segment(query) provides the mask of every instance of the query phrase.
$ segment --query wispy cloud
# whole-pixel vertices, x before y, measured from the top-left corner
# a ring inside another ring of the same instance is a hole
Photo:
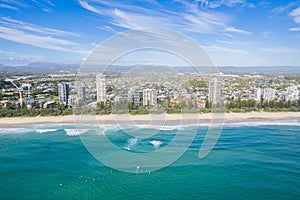
[[[14,0],[0,0],[0,7],[9,9],[14,10],[19,10],[19,8],[26,7],[27,7],[29,6],[22,1],[23,0],[18,1]]]
[[[250,35],[251,33],[245,30],[239,29],[232,27],[228,27],[224,29],[228,32],[235,33]]]
[[[74,33],[66,31],[55,29],[42,27],[6,17],[2,17],[0,20],[0,38],[7,40],[13,41],[19,43],[25,44],[41,48],[53,50],[66,51],[73,52],[82,48],[81,45],[78,44],[69,40],[70,37],[78,37],[78,35]],[[64,38],[68,37],[68,39]]]
[[[12,55],[16,53],[9,51],[7,51],[0,49],[0,55]]]
[[[196,3],[192,3],[181,0],[177,0],[175,3],[181,4],[182,11],[172,10],[169,6],[161,4],[155,1],[155,10],[151,1],[148,6],[143,6],[133,5],[126,3],[112,1],[94,0],[86,1],[88,0],[78,0],[79,4],[84,8],[105,18],[108,23],[115,26],[128,29],[136,29],[144,27],[150,27],[167,28],[199,33],[216,33],[221,32],[237,34],[249,34],[249,32],[235,28],[230,25],[231,17],[225,14],[216,11],[199,9],[199,5]]]
[[[5,8],[17,11],[18,10],[19,10],[17,7],[6,4],[4,4],[0,3],[0,7],[3,8]]]
[[[99,30],[104,30],[111,33],[115,34],[119,32],[110,26],[98,26],[95,28],[101,29]]]
[[[35,4],[36,7],[38,7],[45,12],[48,12],[49,13],[53,11],[56,6],[55,5],[52,1],[48,0],[32,0]]]
[[[294,23],[299,24],[300,24],[300,7],[299,7],[295,9],[290,12],[289,15],[293,19]],[[300,27],[292,27],[288,29],[290,30],[288,31],[296,32],[300,31]]]
[[[49,5],[53,7],[56,7],[54,3],[50,0],[46,0],[45,2]]]
[[[217,42],[221,44],[231,45],[232,47],[232,45],[237,46],[252,46],[257,44],[256,42],[248,41],[228,41],[224,40],[216,39],[216,43]]]
[[[21,8],[36,7],[37,7],[46,12],[50,12],[56,7],[54,3],[50,0],[31,0],[31,2],[28,2],[27,0],[26,4],[23,0],[0,0],[0,7],[9,9],[14,10],[21,10]],[[34,4],[31,3],[33,2]]]
[[[289,31],[298,32],[300,31],[300,27],[292,27],[294,28],[289,28]]]
[[[99,12],[101,11],[97,9],[90,5],[87,1],[81,0],[79,0],[79,4],[84,8],[95,13],[100,14],[105,14],[101,12]]]
[[[233,6],[246,7],[253,8],[256,6],[252,3],[249,3],[245,0],[200,0],[196,1],[201,5],[201,7],[213,8],[222,7],[220,6],[235,7]]]
[[[289,15],[292,17],[294,22],[298,24],[300,24],[300,7],[298,7],[298,8],[293,10]]]
[[[216,45],[207,45],[209,46],[202,45],[205,50],[213,52],[222,53],[227,53],[242,54],[248,54],[248,52],[240,49],[234,48],[230,48],[222,46]]]
[[[295,7],[299,4],[296,4],[296,2],[292,2],[286,5],[283,5],[275,8],[268,12],[272,15],[269,17],[273,17],[276,16],[276,17],[284,15],[284,19],[288,16],[295,22],[293,23],[300,24],[300,7]],[[300,31],[300,27],[292,27],[288,29],[290,30],[288,31]]]
[[[292,53],[299,52],[299,50],[294,48],[286,47],[274,47],[270,48],[262,48],[259,50],[265,52],[270,53]]]
[[[67,40],[59,39],[47,36],[45,37],[31,34],[15,29],[3,27],[0,27],[0,38],[16,42],[30,45],[42,48],[56,50],[66,51],[70,51],[71,50],[65,47],[68,45],[75,45],[75,43],[73,43]]]
[[[266,7],[264,8],[270,7],[271,3],[272,2],[261,0],[256,4],[258,8],[259,7]]]
[[[278,15],[285,14],[289,12],[291,8],[295,5],[295,2],[292,2],[286,5],[282,5],[275,8],[268,12],[272,15],[276,15],[274,16]]]
[[[33,24],[28,23],[18,20],[13,19],[9,17],[1,17],[0,20],[0,25],[11,28],[15,28],[19,30],[21,30],[33,32],[47,35],[66,36],[79,37],[79,35],[75,33],[61,30],[56,29],[48,28],[37,26]]]

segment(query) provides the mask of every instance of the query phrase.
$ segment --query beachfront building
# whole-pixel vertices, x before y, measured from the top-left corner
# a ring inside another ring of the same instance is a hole
[[[254,91],[254,99],[257,101],[261,101],[262,96],[263,92],[264,91],[260,88],[256,88]]]
[[[78,82],[77,81],[76,87],[77,103],[85,103],[86,101],[86,88],[82,83]]]
[[[299,99],[299,91],[297,86],[296,85],[292,85],[288,87],[287,86],[286,91],[285,100],[288,101],[300,100]]]
[[[60,83],[58,84],[58,88],[59,102],[62,103],[63,103],[67,105],[71,105],[70,94],[70,87],[68,83]]]
[[[106,102],[107,98],[106,93],[106,87],[105,76],[102,74],[98,74],[96,77],[96,84],[97,98],[97,102]]]
[[[149,105],[153,106],[157,104],[157,98],[156,91],[152,89],[143,89],[143,105],[146,106],[151,106]]]
[[[135,108],[138,108],[140,105],[140,89],[137,87],[132,87],[134,88],[130,88],[130,90],[128,92],[128,101],[133,103]]]
[[[216,78],[213,78],[209,83],[209,99],[211,103],[212,101],[212,104],[216,104],[221,102],[221,81]]]
[[[269,88],[264,88],[263,93],[263,99],[266,101],[274,100],[275,98],[275,91],[276,93],[275,89]]]

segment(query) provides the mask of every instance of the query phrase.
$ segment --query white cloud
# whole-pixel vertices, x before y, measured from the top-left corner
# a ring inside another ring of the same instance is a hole
[[[219,53],[227,53],[242,54],[248,54],[248,52],[240,49],[230,48],[222,46],[215,45],[211,45],[205,46],[202,45],[204,49],[207,49],[205,50]]]
[[[272,15],[280,15],[284,13],[287,13],[289,9],[290,10],[295,4],[295,2],[292,2],[287,5],[285,5],[279,6],[275,8],[268,12]]]
[[[289,31],[293,31],[296,32],[300,31],[300,27],[292,27],[294,28],[290,28]]]
[[[293,10],[289,15],[292,17],[293,17],[293,21],[298,24],[300,24],[300,7],[298,7],[298,8]]]
[[[17,10],[15,11],[19,10],[17,7],[6,4],[0,4],[1,9],[2,8],[5,8],[13,10]]]
[[[84,8],[92,12],[103,16],[107,22],[115,26],[128,29],[136,29],[144,27],[169,28],[170,29],[200,33],[209,33],[228,32],[238,34],[249,34],[249,32],[232,27],[228,25],[230,21],[230,17],[222,13],[204,10],[199,8],[197,4],[181,0],[177,0],[176,2],[182,4],[183,11],[180,12],[171,10],[169,7],[155,2],[155,9],[152,7],[132,5],[127,3],[127,4],[120,2],[96,0],[79,0],[79,4]]]
[[[98,26],[95,28],[101,29],[99,30],[104,30],[108,32],[110,32],[114,34],[118,33],[119,32],[112,27],[110,26]]]
[[[292,48],[288,47],[273,47],[271,48],[262,48],[259,50],[264,52],[271,53],[292,53],[299,52],[299,50],[297,49]]]
[[[220,7],[223,6],[232,7],[236,6],[245,7],[253,8],[255,7],[254,4],[250,3],[247,3],[246,0],[197,0],[201,7],[214,8]]]
[[[294,23],[299,24],[300,24],[300,7],[296,8],[294,7],[297,5],[296,2],[292,2],[286,5],[283,5],[275,8],[268,12],[272,15],[269,17],[273,17],[275,16],[277,17],[281,15],[284,15],[284,17],[280,17],[285,19],[287,15],[293,19]],[[293,28],[289,28],[289,31],[299,31],[299,28],[295,27],[291,27]]]
[[[47,35],[66,36],[79,37],[79,35],[75,33],[61,30],[56,29],[48,28],[37,26],[32,24],[17,20],[7,17],[1,17],[0,20],[0,25],[11,28],[16,28],[19,30],[21,30],[33,32]]]
[[[6,8],[14,10],[19,10],[19,8],[24,7],[28,7],[28,5],[26,5],[23,1],[11,0],[0,0],[0,7],[5,8]]]
[[[223,35],[227,37],[231,38],[235,37],[231,34],[227,33],[223,33]]]
[[[75,44],[67,40],[60,39],[54,38],[50,36],[39,36],[31,34],[26,33],[22,31],[15,29],[8,28],[4,27],[0,27],[0,38],[16,42],[30,45],[42,48],[50,49],[55,50],[68,51],[70,50],[64,46],[69,45],[73,45]]]
[[[50,0],[32,0],[32,2],[34,2],[36,7],[37,7],[44,11],[45,12],[52,12],[55,7],[56,7],[54,3]]]
[[[55,7],[55,4],[50,0],[46,0],[46,3],[49,5],[53,7]]]
[[[82,46],[70,40],[70,37],[77,37],[78,35],[74,33],[61,30],[43,27],[38,26],[24,22],[5,17],[1,17],[0,20],[0,38],[12,41],[37,47],[46,49],[63,51],[72,52],[80,51],[82,48]],[[69,39],[64,39],[67,37]]]
[[[289,3],[289,4],[277,7],[270,11],[269,13],[274,16],[279,16],[283,14],[284,14],[284,18],[285,18],[287,14],[290,18],[291,17],[295,24],[300,24],[300,7],[296,8],[295,9],[295,5],[298,5],[294,2]],[[299,28],[297,27],[292,27],[288,29],[290,30],[288,31],[299,31]],[[291,12],[291,10],[293,7],[294,9]]]
[[[79,0],[79,4],[84,8],[98,14],[104,14],[102,13],[97,9],[92,6],[89,5],[88,2],[87,2],[83,0]]]
[[[256,42],[248,41],[228,41],[224,40],[216,39],[216,42],[223,44],[229,45],[240,46],[252,46],[257,44]]]
[[[235,33],[236,33],[248,35],[252,34],[251,33],[245,30],[239,29],[232,27],[228,27],[224,29],[228,32]]]
[[[56,7],[54,3],[50,0],[30,0],[32,1],[31,4],[25,4],[29,2],[25,2],[22,0],[0,0],[0,7],[5,8],[6,8],[14,10],[21,10],[21,8],[36,7],[37,7],[44,11],[45,12],[50,12],[52,11],[54,7]],[[32,4],[33,1],[34,4]]]
[[[12,55],[16,53],[9,51],[7,51],[0,49],[0,55]]]

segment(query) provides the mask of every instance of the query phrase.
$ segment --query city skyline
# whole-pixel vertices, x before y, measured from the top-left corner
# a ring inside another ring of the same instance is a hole
[[[26,1],[0,0],[0,7],[0,64],[16,66],[36,62],[80,63],[97,45],[119,32],[147,27],[164,28],[180,32],[195,40],[208,54],[216,66],[300,66],[299,56],[300,32],[300,1],[260,1],[238,0],[210,1],[206,0],[190,1],[179,0],[175,1],[157,1],[153,0],[141,1],[125,1],[125,2],[93,0],[71,0],[64,2],[55,0],[49,1]],[[170,64],[174,64],[172,56],[152,55],[153,62],[162,62],[162,58],[166,59]],[[132,64],[141,59],[141,55],[134,55],[124,60],[127,64]]]
[[[89,74],[81,81],[68,77],[68,74],[62,75],[57,75],[55,79],[44,75],[26,76],[15,76],[14,79],[7,79],[1,91],[0,108],[6,113],[20,109],[27,110],[26,112],[45,112],[54,113],[51,108],[66,110],[69,114],[74,107],[77,115],[81,108],[85,113],[91,108],[95,108],[98,114],[103,114],[129,112],[135,114],[146,114],[150,110],[158,113],[165,112],[169,113],[176,112],[210,112],[210,109],[217,106],[226,105],[226,112],[236,112],[263,111],[265,108],[268,111],[284,110],[299,111],[300,98],[299,78],[291,76],[258,75],[240,74],[207,74],[206,80],[193,73],[162,73],[154,78],[149,78],[146,74],[137,78],[129,76],[109,76],[101,74]],[[169,77],[168,80],[163,80],[162,77]],[[18,82],[18,85],[13,85],[14,81]],[[46,110],[41,111],[41,108]]]

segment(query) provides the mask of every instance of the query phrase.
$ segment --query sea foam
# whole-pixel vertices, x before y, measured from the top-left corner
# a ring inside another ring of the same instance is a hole
[[[64,130],[66,133],[66,135],[71,136],[75,136],[83,134],[88,132],[90,130],[88,129],[64,129]]]
[[[300,121],[298,120],[276,120],[272,121],[262,121],[244,122],[239,122],[225,123],[224,125],[227,127],[236,127],[247,126],[251,127],[262,126],[300,126]]]
[[[0,128],[0,134],[19,134],[31,132],[34,130],[27,128]]]
[[[163,142],[156,140],[151,141],[149,142],[155,147],[153,148],[158,149],[159,148],[162,143],[163,145]]]
[[[58,130],[59,129],[37,129],[36,132],[42,134],[40,133],[54,132]]]

